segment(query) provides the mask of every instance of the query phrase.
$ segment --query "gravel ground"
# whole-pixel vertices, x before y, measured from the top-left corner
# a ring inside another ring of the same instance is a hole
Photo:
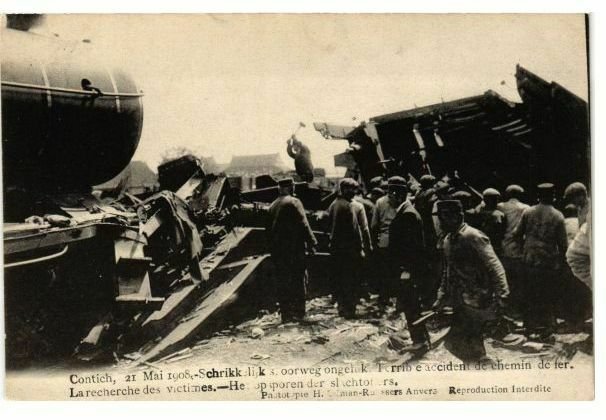
[[[396,314],[392,306],[384,312],[378,312],[374,296],[368,301],[362,300],[357,310],[358,316],[356,320],[347,320],[338,316],[337,310],[328,295],[308,301],[305,322],[282,324],[278,313],[261,312],[256,318],[216,333],[212,337],[204,338],[182,351],[155,362],[154,366],[177,368],[220,361],[221,365],[245,366],[312,366],[324,363],[343,364],[354,362],[365,362],[369,363],[401,361],[407,357],[390,348],[390,337],[396,335],[403,344],[411,344],[404,319]],[[485,339],[488,358],[509,363],[540,358],[559,358],[584,363],[592,363],[591,347],[587,333],[579,332],[555,334],[555,342],[549,344],[528,342],[520,333],[508,336],[509,344],[489,338]],[[434,347],[416,360],[425,362],[438,361],[443,362],[460,362],[445,349],[442,340],[448,327],[429,321],[428,326]],[[117,363],[118,368],[127,368],[136,365],[137,353]]]

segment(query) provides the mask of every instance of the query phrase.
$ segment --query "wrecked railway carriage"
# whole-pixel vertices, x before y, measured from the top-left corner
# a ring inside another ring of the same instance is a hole
[[[555,82],[549,83],[518,64],[515,75],[521,103],[512,102],[491,90],[479,95],[374,117],[357,127],[341,126],[324,123],[314,123],[315,128],[327,139],[345,139],[351,144],[348,151],[335,157],[335,165],[346,167],[354,173],[358,173],[365,182],[378,175],[412,175],[418,179],[423,174],[430,173],[440,176],[457,172],[460,178],[479,190],[489,187],[505,188],[509,184],[517,182],[531,192],[537,183],[548,181],[562,189],[571,182],[578,181],[590,185],[590,144],[588,103]]]
[[[205,173],[198,160],[188,155],[159,166],[160,193],[142,199],[118,190],[116,198],[100,198],[90,186],[106,181],[125,168],[137,148],[143,121],[142,96],[131,77],[119,70],[107,72],[90,57],[89,45],[73,45],[31,34],[22,28],[3,30],[2,83],[2,131],[4,179],[4,256],[7,366],[16,367],[77,355],[79,359],[89,360],[138,351],[141,362],[158,359],[199,337],[221,328],[224,322],[256,313],[260,307],[274,305],[271,269],[263,240],[264,210],[278,193],[273,178],[259,177],[256,190],[240,193],[230,187],[228,178]],[[335,134],[334,127],[318,124],[326,135],[349,139],[353,152],[337,160],[353,160],[365,181],[379,172],[405,170],[414,173],[458,169],[469,182],[479,186],[491,179],[530,179],[552,175],[557,183],[588,178],[586,107],[583,102],[555,84],[550,86],[522,68],[517,68],[523,104],[511,104],[493,93],[372,119],[369,124]],[[327,209],[333,192],[301,182],[296,190],[309,211]],[[312,296],[327,293],[326,253],[319,253],[309,260]],[[561,176],[545,172],[563,167],[552,163],[556,155],[572,160]],[[474,168],[456,168],[456,162],[484,157]],[[322,231],[322,222],[309,214],[315,228]],[[494,138],[508,153],[495,153]],[[321,248],[326,247],[326,235],[318,232]]]

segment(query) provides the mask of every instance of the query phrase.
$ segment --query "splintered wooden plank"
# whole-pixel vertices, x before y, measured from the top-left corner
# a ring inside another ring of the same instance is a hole
[[[161,309],[155,311],[143,322],[142,326],[144,327],[158,328],[158,324],[163,322],[167,324],[178,316],[183,314],[180,310],[180,306],[198,297],[201,293],[200,282],[195,279],[191,285],[184,287],[168,296]]]
[[[242,261],[243,269],[236,272],[235,277],[223,283],[214,289],[210,291],[194,311],[193,311],[165,337],[146,353],[138,362],[141,363],[155,359],[177,349],[196,337],[197,333],[202,329],[207,321],[229,307],[235,300],[236,293],[244,286],[255,280],[257,274],[261,267],[264,261],[268,261],[268,256],[262,256]]]
[[[186,312],[190,311],[195,302],[205,291],[201,286],[199,281],[193,279],[193,284],[182,288],[168,296],[162,308],[153,312],[142,324],[143,329],[151,328],[155,334],[163,334],[165,329],[172,327],[178,317],[184,316]],[[222,240],[217,246],[216,250],[211,253],[201,260],[199,264],[202,271],[205,275],[210,276],[213,272],[239,243],[245,237],[249,234],[250,229],[242,228],[244,229],[236,229]]]

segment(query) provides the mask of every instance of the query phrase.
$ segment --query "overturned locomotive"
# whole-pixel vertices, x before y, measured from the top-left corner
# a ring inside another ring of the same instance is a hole
[[[160,166],[160,192],[143,199],[120,190],[111,198],[93,192],[93,186],[113,178],[129,164],[140,138],[143,121],[143,95],[132,78],[121,69],[109,69],[106,63],[98,62],[89,42],[68,42],[28,31],[39,16],[11,15],[3,31],[2,80],[2,144],[4,179],[4,260],[7,366],[14,367],[34,364],[48,358],[57,360],[74,353],[86,360],[147,344],[150,351],[168,331],[179,331],[178,321],[198,306],[200,298],[207,302],[200,320],[210,318],[262,267],[265,257],[256,257],[259,237],[253,229],[234,229],[229,226],[229,208],[236,200],[225,177],[206,174],[197,158],[185,157]],[[211,294],[213,288],[228,281],[230,292]]]

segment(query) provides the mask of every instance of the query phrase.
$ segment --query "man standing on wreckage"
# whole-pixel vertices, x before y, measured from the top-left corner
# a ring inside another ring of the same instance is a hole
[[[294,182],[292,177],[278,181],[280,196],[270,205],[267,229],[270,251],[276,274],[276,285],[282,320],[284,323],[302,320],[305,315],[306,281],[306,263],[305,259],[306,251],[314,254],[317,242],[306,217],[304,207],[300,200],[293,196],[294,192]]]
[[[488,324],[497,321],[508,297],[509,290],[504,269],[486,235],[465,223],[462,205],[459,200],[446,200],[437,203],[437,213],[442,230],[446,233],[444,244],[445,265],[441,284],[437,294],[437,299],[433,306],[437,312],[447,305],[452,306],[454,311],[450,330],[446,337],[445,346],[452,354],[464,361],[478,361],[486,356],[483,334]]]

